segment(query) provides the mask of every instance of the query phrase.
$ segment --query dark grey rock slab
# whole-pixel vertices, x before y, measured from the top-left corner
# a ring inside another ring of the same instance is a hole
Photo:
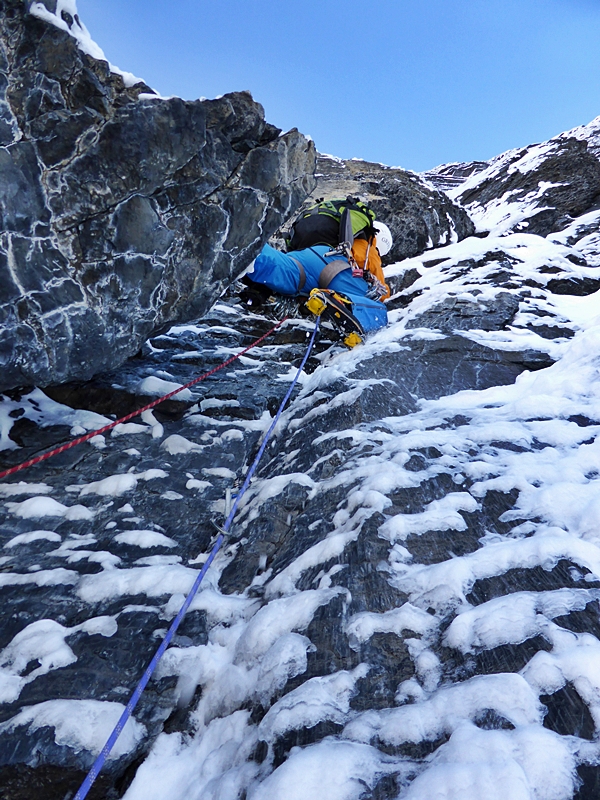
[[[394,245],[383,261],[387,264],[418,255],[426,250],[463,239],[475,233],[475,228],[466,211],[416,173],[356,159],[348,160],[337,159],[327,156],[318,156],[316,171],[317,185],[305,205],[313,203],[318,199],[327,199],[351,196],[359,196],[370,204],[380,220],[387,224],[393,235]]]
[[[265,121],[263,108],[247,93],[233,93],[216,100],[186,102],[178,98],[161,99],[141,82],[127,87],[120,75],[110,72],[108,65],[83,53],[70,33],[29,14],[21,0],[6,0],[0,8],[0,313],[0,390],[26,385],[50,385],[72,380],[86,380],[135,354],[145,339],[170,323],[200,317],[257,254],[261,246],[314,188],[314,145],[294,129],[285,135]],[[79,22],[71,18],[66,24],[71,28]]]

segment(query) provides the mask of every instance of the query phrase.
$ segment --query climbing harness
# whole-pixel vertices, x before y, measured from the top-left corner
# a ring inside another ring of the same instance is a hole
[[[175,390],[164,395],[141,408],[99,429],[79,437],[46,453],[39,455],[20,464],[0,472],[0,480],[6,477],[43,461],[53,456],[64,452],[79,444],[89,440],[114,428],[118,425],[128,421],[155,407],[166,400],[207,378],[230,364],[258,345],[279,328],[288,318],[289,318],[288,314],[262,336],[254,341],[247,347],[221,364]]]
[[[163,640],[135,689],[118,722],[73,799],[74,800],[84,800],[101,770],[125,725],[132,714],[146,686],[173,637],[198,590],[205,575],[226,538],[240,502],[248,488],[272,434],[297,383],[312,350],[321,319],[317,318],[307,349],[295,376],[267,432],[237,496],[222,528],[218,526],[219,533],[211,551],[178,613],[171,624]]]

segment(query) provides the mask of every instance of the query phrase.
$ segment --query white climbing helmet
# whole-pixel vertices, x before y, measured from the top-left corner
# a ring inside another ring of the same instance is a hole
[[[376,230],[376,245],[380,255],[385,256],[391,249],[393,245],[393,238],[390,229],[383,223],[379,221],[374,221],[373,225]]]

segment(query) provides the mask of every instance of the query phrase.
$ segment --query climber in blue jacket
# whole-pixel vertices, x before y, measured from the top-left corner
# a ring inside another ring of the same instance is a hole
[[[254,263],[254,271],[248,275],[253,282],[265,285],[282,295],[293,296],[309,296],[313,290],[322,288],[327,279],[326,269],[331,265],[332,279],[326,283],[326,289],[336,294],[346,296],[351,302],[351,307],[347,310],[354,315],[364,333],[373,331],[387,324],[387,312],[384,304],[368,297],[370,286],[362,277],[355,277],[349,260],[338,254],[328,255],[331,250],[329,246],[321,245],[287,253],[281,252],[266,244]]]
[[[380,249],[385,255],[391,247],[391,235],[388,227],[374,220],[370,229],[371,234],[361,238],[360,233],[348,247],[338,246],[331,249],[339,234],[336,230],[328,244],[322,243],[323,231],[309,231],[309,237],[320,238],[321,242],[284,253],[268,245],[264,246],[247,278],[247,283],[262,285],[282,295],[308,298],[306,305],[311,312],[333,323],[345,336],[344,341],[350,348],[362,341],[362,335],[387,325],[386,307],[380,300],[390,295],[381,267]],[[313,214],[310,226],[318,226],[323,218]],[[306,240],[306,231],[302,230],[303,238],[296,237],[303,244]]]

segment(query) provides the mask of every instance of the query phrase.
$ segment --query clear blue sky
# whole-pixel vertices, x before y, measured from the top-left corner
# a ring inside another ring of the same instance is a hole
[[[265,108],[267,119],[285,130],[295,126],[313,137],[319,150],[346,158],[358,157],[422,171],[443,162],[487,159],[507,149],[543,140],[600,115],[600,0],[294,0],[77,0],[81,18],[112,63],[139,76],[163,95],[178,95],[190,100],[247,88]]]

